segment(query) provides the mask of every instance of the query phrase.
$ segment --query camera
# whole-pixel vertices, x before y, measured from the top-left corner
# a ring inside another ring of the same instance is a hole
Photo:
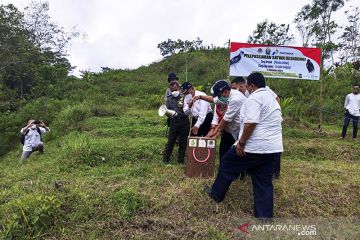
[[[41,124],[41,121],[40,120],[36,120],[32,123],[35,124]]]

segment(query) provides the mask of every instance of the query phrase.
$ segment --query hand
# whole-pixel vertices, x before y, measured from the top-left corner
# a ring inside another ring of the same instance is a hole
[[[210,138],[214,138],[217,134],[216,128],[212,128],[214,129],[210,129],[210,130],[206,136],[204,137]]]
[[[193,99],[191,99],[188,104],[188,107],[191,108],[194,102]]]
[[[30,127],[35,121],[36,120],[32,120],[26,127],[26,128],[30,128]]]
[[[245,146],[240,145],[240,143],[239,141],[236,145],[236,154],[240,157],[242,157],[246,155],[244,149]]]
[[[45,127],[46,126],[44,122],[41,120],[40,121],[40,126]]]
[[[193,102],[195,102],[195,101],[200,99],[201,96],[199,94],[198,96],[194,96],[192,99]]]
[[[198,133],[199,128],[195,126],[193,128],[192,126],[192,130],[191,128],[193,134],[195,135],[199,134]]]

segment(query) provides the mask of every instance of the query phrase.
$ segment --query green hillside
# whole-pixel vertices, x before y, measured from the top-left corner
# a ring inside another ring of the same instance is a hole
[[[251,179],[247,178],[245,182],[237,181],[233,184],[225,201],[215,205],[202,191],[204,185],[212,183],[213,179],[190,179],[184,176],[184,166],[174,162],[164,166],[161,153],[166,142],[166,120],[157,116],[157,109],[162,102],[167,83],[166,78],[168,72],[176,71],[183,82],[185,78],[185,63],[187,58],[189,69],[188,80],[208,93],[211,85],[216,79],[227,78],[226,49],[215,49],[174,55],[160,62],[132,70],[110,70],[95,74],[89,74],[81,79],[75,78],[64,79],[45,95],[26,102],[17,111],[1,114],[1,129],[6,129],[1,138],[2,149],[0,161],[0,239],[238,239],[244,237],[236,228],[244,223],[244,219],[252,216],[252,198]],[[318,82],[279,80],[269,80],[270,86],[283,97],[284,131],[285,150],[282,160],[282,174],[280,180],[275,181],[275,218],[323,218],[342,222],[336,227],[343,227],[341,231],[332,232],[333,239],[342,239],[345,230],[349,240],[360,235],[358,225],[346,222],[360,217],[360,152],[359,143],[351,140],[340,140],[342,102],[345,95],[350,89],[351,82],[357,79],[357,73],[347,66],[338,69],[337,79],[331,74],[325,75],[324,132],[316,132],[319,111]],[[27,162],[21,164],[19,160],[21,149],[18,132],[29,117],[46,120],[52,130],[45,138],[45,155],[33,154]],[[329,232],[319,228],[318,235],[328,236]],[[293,235],[279,237],[279,239],[293,239]]]

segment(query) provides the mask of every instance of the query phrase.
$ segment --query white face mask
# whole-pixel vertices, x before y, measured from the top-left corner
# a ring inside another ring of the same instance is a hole
[[[33,123],[30,128],[33,129],[37,128],[36,127],[35,123],[34,125]]]
[[[180,91],[174,91],[172,92],[171,93],[173,97],[178,97],[180,93]]]

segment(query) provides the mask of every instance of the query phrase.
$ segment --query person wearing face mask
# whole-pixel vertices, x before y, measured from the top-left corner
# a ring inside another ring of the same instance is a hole
[[[273,218],[273,192],[272,177],[275,163],[279,152],[283,152],[282,131],[281,123],[282,118],[280,105],[266,88],[265,77],[260,73],[256,72],[249,75],[247,79],[247,88],[250,94],[243,104],[240,111],[240,130],[238,140],[224,156],[221,160],[216,178],[211,188],[206,185],[204,189],[211,199],[217,202],[222,202],[231,184],[239,175],[241,171],[246,171],[251,175],[253,188],[254,200],[254,214],[256,218],[263,219],[269,219]]]
[[[49,127],[47,127],[43,121],[36,122],[35,120],[31,119],[30,121],[29,119],[27,126],[21,129],[20,132],[22,135],[23,151],[21,156],[21,160],[25,160],[30,157],[31,154],[36,151],[39,151],[40,154],[43,154],[44,148],[44,144],[41,140],[41,136],[49,132],[50,131]],[[39,126],[35,125],[38,124]]]
[[[167,78],[168,84],[169,84],[174,81],[179,81],[179,79],[175,73],[174,72],[170,72],[168,75],[168,80]],[[165,96],[165,102],[167,101],[167,97],[171,95],[171,91],[169,87],[166,89]]]
[[[193,97],[198,96],[206,96],[206,94],[200,91],[195,90],[191,83],[185,81],[181,86],[181,91],[185,96],[184,105],[183,109],[185,114],[192,116],[192,125],[191,132],[193,136],[206,136],[210,130],[211,126],[211,122],[213,117],[213,115],[210,103],[203,100],[195,101],[194,102]]]
[[[172,110],[176,112],[176,116],[170,117],[169,125],[168,140],[165,149],[163,153],[163,159],[164,163],[169,163],[172,152],[177,138],[179,139],[178,162],[183,164],[187,145],[187,138],[190,127],[188,116],[183,112],[184,97],[180,90],[180,85],[178,81],[173,81],[169,83],[169,88],[171,92],[171,95],[167,97],[166,106],[169,110]]]
[[[242,105],[246,99],[243,93],[235,89],[231,89],[229,84],[224,80],[220,80],[214,85],[213,90],[214,92],[213,97],[218,98],[220,102],[226,102],[228,106],[223,118],[219,121],[217,126],[209,137],[215,138],[221,134],[221,139],[219,151],[220,153],[220,161],[225,154],[231,147],[234,143],[238,136],[240,129],[240,110]]]
[[[174,81],[179,81],[179,79],[176,74],[177,73],[171,72],[170,72],[167,79],[168,83],[169,84]],[[164,100],[166,105],[167,98],[172,95],[171,92],[170,88],[168,87],[166,90]],[[172,119],[168,118],[167,119],[167,126],[170,127],[170,120]]]
[[[360,89],[360,85],[358,84],[353,84],[353,92],[347,95],[345,99],[344,108],[345,108],[344,121],[341,138],[344,139],[346,135],[348,125],[349,125],[351,118],[352,120],[353,126],[353,130],[352,137],[354,141],[357,137],[358,125],[360,114],[360,93],[359,95]]]

